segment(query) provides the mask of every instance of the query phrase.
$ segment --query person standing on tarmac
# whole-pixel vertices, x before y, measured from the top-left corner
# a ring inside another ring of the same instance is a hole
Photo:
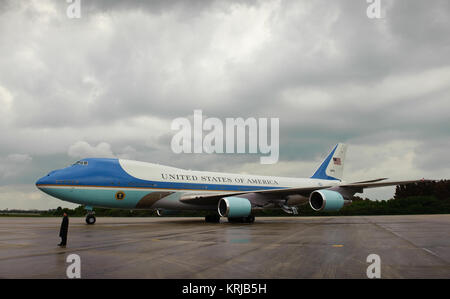
[[[63,216],[62,222],[61,224],[59,236],[61,237],[61,243],[57,245],[63,247],[65,247],[66,246],[68,229],[69,223],[69,221],[67,213],[64,213]]]

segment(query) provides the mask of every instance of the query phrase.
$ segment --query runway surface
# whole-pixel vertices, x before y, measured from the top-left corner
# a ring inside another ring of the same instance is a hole
[[[83,218],[70,218],[68,245],[65,249],[57,248],[60,218],[22,218],[0,217],[0,278],[66,278],[67,256],[74,253],[81,257],[81,278],[367,278],[366,271],[370,264],[366,261],[368,254],[378,254],[381,260],[381,278],[450,278],[450,215],[421,215],[413,216],[309,217],[257,218],[254,224],[231,224],[224,221],[219,224],[207,224],[200,218],[106,218],[98,217],[96,225],[86,225]]]

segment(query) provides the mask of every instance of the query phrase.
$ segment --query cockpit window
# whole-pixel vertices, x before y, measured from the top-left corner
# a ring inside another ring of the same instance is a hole
[[[74,165],[84,165],[82,166],[88,165],[88,161],[78,161],[73,164]]]

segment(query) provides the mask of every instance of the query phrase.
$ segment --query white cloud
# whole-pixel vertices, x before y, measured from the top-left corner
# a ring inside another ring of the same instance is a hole
[[[79,158],[86,158],[90,157],[95,158],[102,158],[115,157],[111,149],[111,147],[108,143],[104,142],[99,143],[97,146],[92,146],[88,143],[84,141],[79,141],[69,147],[68,154],[70,157]]]
[[[0,104],[2,107],[2,111],[5,111],[5,109],[10,109],[12,105],[13,101],[13,97],[11,93],[5,88],[1,86],[0,87]]]

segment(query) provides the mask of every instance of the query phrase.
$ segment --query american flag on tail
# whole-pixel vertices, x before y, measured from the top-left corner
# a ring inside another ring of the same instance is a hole
[[[333,161],[335,165],[341,165],[341,159],[336,157],[333,157]]]

